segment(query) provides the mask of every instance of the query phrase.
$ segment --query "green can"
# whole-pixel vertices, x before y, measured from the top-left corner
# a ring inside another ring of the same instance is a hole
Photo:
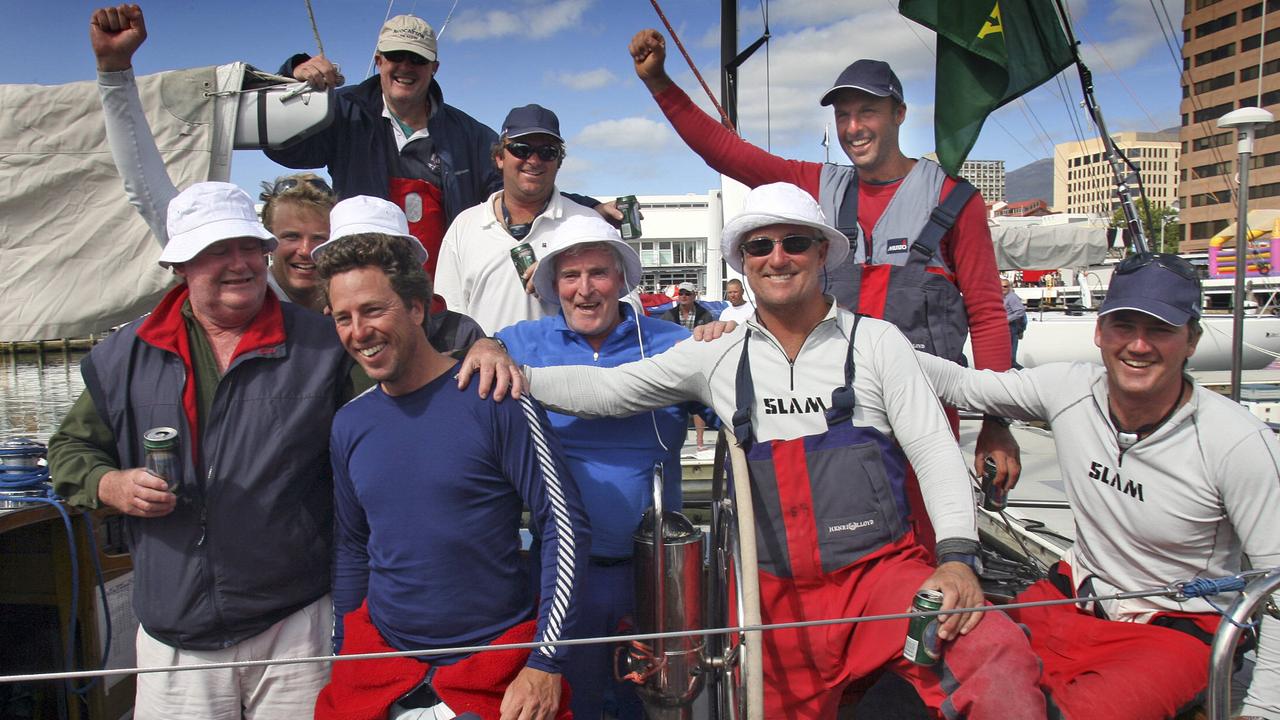
[[[616,199],[616,205],[622,217],[620,230],[622,238],[626,240],[637,239],[642,237],[640,208],[636,196],[623,196]]]
[[[527,271],[536,261],[536,257],[533,249],[530,243],[523,242],[510,249],[510,254],[516,269],[518,277],[523,281],[524,276]]]
[[[938,636],[940,616],[911,617],[904,646],[903,656],[912,663],[927,666],[936,664],[941,654],[941,642]],[[934,590],[921,590],[916,593],[912,605],[912,612],[925,612],[941,610],[943,602],[943,592]]]

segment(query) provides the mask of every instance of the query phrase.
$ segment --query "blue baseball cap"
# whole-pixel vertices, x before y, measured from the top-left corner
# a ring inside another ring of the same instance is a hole
[[[888,64],[884,61],[868,59],[860,59],[851,64],[842,71],[832,86],[821,98],[820,105],[825,106],[832,105],[835,94],[842,90],[849,89],[868,93],[880,97],[892,97],[902,104],[904,100],[901,82]]]
[[[501,134],[507,138],[513,138],[535,134],[545,134],[553,136],[560,142],[565,142],[560,134],[560,129],[558,119],[554,112],[536,104],[530,104],[525,106],[515,108],[510,111],[503,122]]]
[[[1115,267],[1106,296],[1099,311],[1099,317],[1121,310],[1135,310],[1152,316],[1170,325],[1183,326],[1190,320],[1201,316],[1201,283],[1194,265],[1177,255],[1145,253],[1128,257]]]

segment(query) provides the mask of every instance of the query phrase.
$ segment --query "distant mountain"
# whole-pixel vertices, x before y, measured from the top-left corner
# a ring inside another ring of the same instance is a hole
[[[1006,201],[1011,203],[1035,199],[1042,199],[1052,206],[1053,200],[1053,162],[1052,157],[1035,161],[1018,169],[1007,172],[1006,177]]]

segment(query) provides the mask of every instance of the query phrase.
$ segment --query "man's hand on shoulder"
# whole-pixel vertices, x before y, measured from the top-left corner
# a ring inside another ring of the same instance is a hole
[[[294,79],[308,83],[313,89],[322,91],[332,88],[339,87],[345,83],[345,78],[340,71],[340,67],[321,55],[312,58],[294,68],[293,75]]]
[[[152,474],[142,467],[130,469],[110,471],[103,475],[98,486],[98,497],[105,504],[127,515],[146,518],[161,517],[172,512],[176,505],[176,496],[168,490],[165,480]]]
[[[654,29],[645,29],[637,33],[630,42],[628,50],[634,62],[636,74],[644,83],[651,93],[656,95],[669,87],[672,83],[664,68],[666,54],[664,37]]]
[[[692,339],[697,342],[702,342],[715,340],[724,335],[732,332],[737,326],[736,321],[725,321],[717,320],[697,326],[692,330]]]
[[[920,589],[940,590],[943,594],[942,610],[966,607],[979,607],[984,605],[985,599],[978,580],[972,569],[962,562],[947,562],[938,567],[935,571],[922,585]],[[982,618],[982,613],[965,613],[940,616],[939,637],[943,640],[952,640],[971,631]]]
[[[546,672],[530,667],[525,667],[507,688],[500,706],[501,720],[549,720],[554,718],[559,707],[561,692],[561,675]]]
[[[96,10],[91,16],[90,29],[91,44],[97,63],[97,69],[102,72],[113,72],[129,69],[132,65],[132,56],[145,40],[147,35],[143,13],[137,4],[122,4],[115,7],[107,7]]]
[[[480,398],[486,398],[492,389],[494,402],[503,400],[509,392],[515,398],[519,399],[524,391],[526,383],[519,366],[509,355],[500,341],[493,338],[484,338],[474,343],[461,363],[457,376],[459,390],[466,390],[473,373],[479,371],[478,390]]]

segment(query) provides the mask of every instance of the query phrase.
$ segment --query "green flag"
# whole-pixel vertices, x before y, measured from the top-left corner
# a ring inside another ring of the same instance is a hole
[[[937,32],[937,53],[935,106],[935,142],[939,162],[948,173],[955,175],[976,141],[985,120],[991,112],[1055,76],[1075,59],[1050,0],[899,0],[899,13]]]

